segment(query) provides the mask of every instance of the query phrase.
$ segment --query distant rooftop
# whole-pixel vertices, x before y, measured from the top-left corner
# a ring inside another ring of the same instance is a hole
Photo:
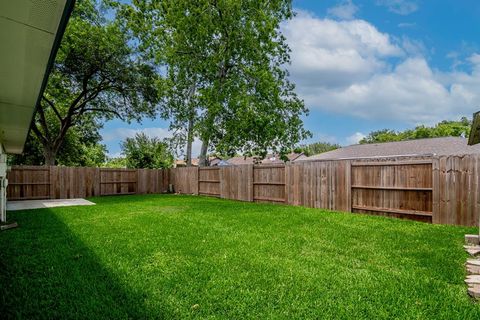
[[[236,156],[227,160],[228,164],[232,165],[236,165],[255,164],[255,158],[253,157]],[[284,162],[280,157],[280,155],[276,154],[269,154],[260,162],[263,164],[283,164]],[[302,153],[291,153],[286,155],[289,162],[300,161],[298,160],[306,159],[308,158]]]
[[[469,146],[466,139],[461,137],[443,137],[439,138],[432,138],[393,142],[353,145],[334,150],[309,157],[305,160],[316,160],[339,159],[358,158],[400,156],[406,156],[449,155],[480,154],[480,144]]]

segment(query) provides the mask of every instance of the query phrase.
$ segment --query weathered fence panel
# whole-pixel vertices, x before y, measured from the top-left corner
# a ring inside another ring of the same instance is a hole
[[[8,200],[46,199],[57,199],[80,198],[95,196],[152,193],[160,193],[168,191],[168,170],[132,169],[121,169],[74,167],[42,166],[13,166],[8,173],[9,185],[7,189]]]
[[[7,196],[9,200],[74,198],[107,195],[161,193],[168,191],[170,183],[177,194],[198,194],[236,200],[278,203],[351,212],[384,215],[436,223],[475,226],[479,224],[480,202],[480,155],[465,155],[467,156],[411,157],[337,160],[302,162],[285,165],[249,165],[218,167],[192,167],[163,170],[50,167],[14,166],[8,173],[9,185],[7,189]]]
[[[163,193],[168,191],[168,186],[169,182],[168,177],[168,170],[146,169],[137,169],[137,194],[150,194]]]
[[[432,160],[417,160],[408,162],[355,162],[351,164],[352,211],[355,212],[394,216],[402,218],[407,217],[412,219],[431,222],[432,220],[433,211]]]
[[[221,198],[245,201],[253,201],[253,165],[243,165],[241,166],[231,166],[221,167],[220,172],[220,196]]]
[[[322,208],[334,210],[350,211],[350,163],[348,159],[344,161],[330,161],[308,162],[298,163],[286,166],[286,183],[287,203],[293,205],[297,205],[309,207]]]
[[[479,155],[460,156],[440,157],[434,160],[433,165],[434,197],[434,213],[433,222],[443,224],[453,224],[471,226],[478,225],[479,214],[480,210],[480,199],[479,195],[480,189],[479,173],[480,159]]]
[[[257,165],[253,167],[253,201],[280,203],[286,203],[285,180],[285,165]]]
[[[137,194],[137,181],[138,175],[136,169],[106,169],[102,168],[100,171],[100,185],[101,195],[114,195]]]
[[[220,167],[198,167],[198,194],[210,196],[220,197],[221,193],[220,186]]]
[[[169,183],[174,186],[174,192],[184,194],[198,194],[198,167],[185,167],[183,168],[177,168],[169,169]]]
[[[7,198],[11,200],[43,199],[50,198],[50,188],[51,184],[50,177],[50,172],[48,167],[26,166],[14,166],[11,171],[8,172],[9,185],[7,189]]]
[[[50,188],[50,198],[55,199],[80,198],[100,195],[100,172],[98,168],[84,168],[60,167],[50,166],[52,167],[47,167],[50,173],[50,179],[51,183]]]

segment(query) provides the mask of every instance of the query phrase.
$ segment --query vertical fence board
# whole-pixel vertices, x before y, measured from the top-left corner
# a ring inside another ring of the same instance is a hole
[[[28,199],[54,199],[88,197],[106,195],[163,193],[171,183],[175,192],[185,194],[202,194],[243,201],[259,201],[354,212],[413,218],[434,223],[476,226],[479,222],[480,196],[480,155],[423,157],[421,158],[362,159],[301,162],[284,165],[249,165],[199,168],[195,167],[159,170],[143,169],[74,168],[50,166],[13,166],[8,173],[9,185],[6,196],[11,200]]]

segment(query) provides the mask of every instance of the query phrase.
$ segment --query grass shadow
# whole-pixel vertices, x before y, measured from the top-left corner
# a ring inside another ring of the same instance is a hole
[[[0,233],[0,314],[3,319],[10,318],[84,318],[101,319],[146,318],[145,310],[141,293],[135,292],[117,278],[103,266],[96,255],[86,246],[82,242],[54,212],[48,209],[18,212],[10,214],[19,222],[19,228]]]

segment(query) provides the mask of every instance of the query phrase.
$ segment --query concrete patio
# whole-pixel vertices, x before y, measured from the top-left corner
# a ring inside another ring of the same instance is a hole
[[[9,201],[7,203],[7,210],[10,211],[25,210],[45,208],[49,208],[71,206],[84,206],[95,205],[95,203],[81,198],[75,199],[57,199],[35,200]]]

